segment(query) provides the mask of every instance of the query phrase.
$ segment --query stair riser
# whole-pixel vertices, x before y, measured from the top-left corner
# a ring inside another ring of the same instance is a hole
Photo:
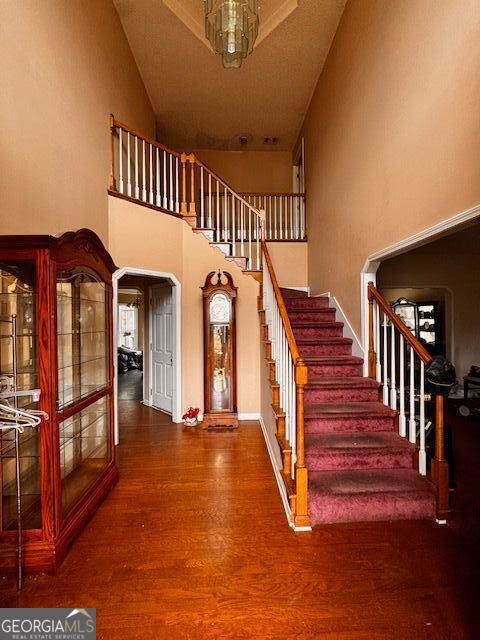
[[[379,521],[409,519],[431,519],[435,512],[435,504],[433,496],[428,494],[418,495],[413,498],[408,494],[403,494],[399,492],[387,495],[380,494],[368,495],[336,496],[309,496],[309,514],[313,524],[345,522]]]
[[[336,355],[351,355],[351,351],[352,347],[351,344],[329,344],[311,345],[300,344],[298,347],[301,355],[306,356]]]
[[[311,433],[340,432],[353,432],[392,431],[394,426],[393,418],[387,416],[383,417],[360,417],[354,416],[330,417],[305,417],[305,431]]]
[[[291,322],[296,320],[301,321],[330,322],[335,320],[335,310],[326,310],[315,312],[306,310],[304,311],[289,311],[288,314]]]
[[[378,391],[374,388],[329,388],[327,389],[318,387],[314,388],[310,388],[306,387],[304,393],[306,402],[326,403],[329,402],[351,402],[358,401],[362,402],[366,401],[370,401],[374,402],[378,400]]]
[[[345,470],[378,469],[409,469],[413,468],[413,457],[411,452],[405,451],[366,451],[358,450],[354,452],[334,452],[324,453],[306,452],[306,459],[307,468],[312,471]]]
[[[294,334],[296,339],[307,338],[332,337],[343,337],[343,327],[332,327],[311,327],[305,328],[293,327]]]
[[[341,365],[333,365],[329,364],[327,365],[308,365],[308,370],[309,376],[320,376],[339,377],[344,376],[348,377],[353,376],[361,376],[363,371],[362,365],[349,364]]]
[[[296,290],[280,288],[281,294],[285,301],[288,298],[308,298],[308,294],[309,293]]]
[[[310,309],[329,308],[329,302],[328,298],[296,298],[294,299],[286,297],[285,302],[288,310]]]

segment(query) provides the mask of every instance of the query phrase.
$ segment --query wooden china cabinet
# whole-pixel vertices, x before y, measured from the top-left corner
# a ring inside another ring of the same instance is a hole
[[[21,398],[20,408],[43,410],[48,415],[36,429],[27,429],[19,438],[18,455],[20,462],[21,509],[17,510],[14,450],[8,446],[8,433],[3,436],[0,464],[1,504],[0,531],[0,571],[14,569],[17,563],[18,521],[22,523],[23,567],[30,571],[53,571],[65,557],[69,543],[80,532],[118,478],[115,456],[113,425],[112,275],[117,268],[99,238],[91,231],[83,229],[57,238],[49,236],[0,236],[0,373],[5,381],[11,376],[13,363],[17,390],[40,389],[40,399],[26,395]],[[16,318],[16,338],[12,338],[10,320]],[[13,340],[16,354],[12,363]]]

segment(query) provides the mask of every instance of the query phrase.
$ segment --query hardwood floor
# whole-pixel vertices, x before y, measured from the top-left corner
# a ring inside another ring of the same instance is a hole
[[[121,402],[120,482],[77,540],[56,575],[28,577],[24,591],[17,596],[12,579],[2,580],[0,596],[1,606],[31,606],[97,607],[98,639],[174,639],[317,638],[337,640],[439,639],[474,639],[480,637],[479,614],[477,605],[479,560],[478,543],[466,542],[451,529],[424,522],[323,525],[311,533],[295,534],[288,528],[261,432],[257,423],[242,423],[236,432],[212,432],[170,424],[164,415],[134,402]]]

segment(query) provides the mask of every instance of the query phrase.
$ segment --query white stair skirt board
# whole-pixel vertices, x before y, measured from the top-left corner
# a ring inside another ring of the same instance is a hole
[[[351,338],[353,342],[352,347],[352,355],[365,359],[365,353],[360,340],[350,323],[339,302],[329,291],[312,297],[328,297],[330,302],[330,306],[336,310],[336,321],[344,322],[344,330],[343,328],[344,337]]]
[[[212,246],[214,246],[220,249],[225,255],[230,257],[231,255],[231,247],[230,243],[215,242],[211,242]]]
[[[293,290],[305,292],[309,295],[310,295],[310,287],[306,286],[280,286],[281,289],[284,289]]]
[[[268,436],[268,432],[266,426],[262,417],[260,416],[259,420],[267,449],[278,487],[280,495],[282,501],[289,526],[293,528],[294,526],[291,520],[291,511],[287,493],[281,474],[276,462],[272,446]]]

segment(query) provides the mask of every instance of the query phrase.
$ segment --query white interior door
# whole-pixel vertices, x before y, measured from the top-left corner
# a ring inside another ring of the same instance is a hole
[[[172,287],[159,285],[151,287],[151,375],[152,405],[172,414],[174,385],[174,333]]]

